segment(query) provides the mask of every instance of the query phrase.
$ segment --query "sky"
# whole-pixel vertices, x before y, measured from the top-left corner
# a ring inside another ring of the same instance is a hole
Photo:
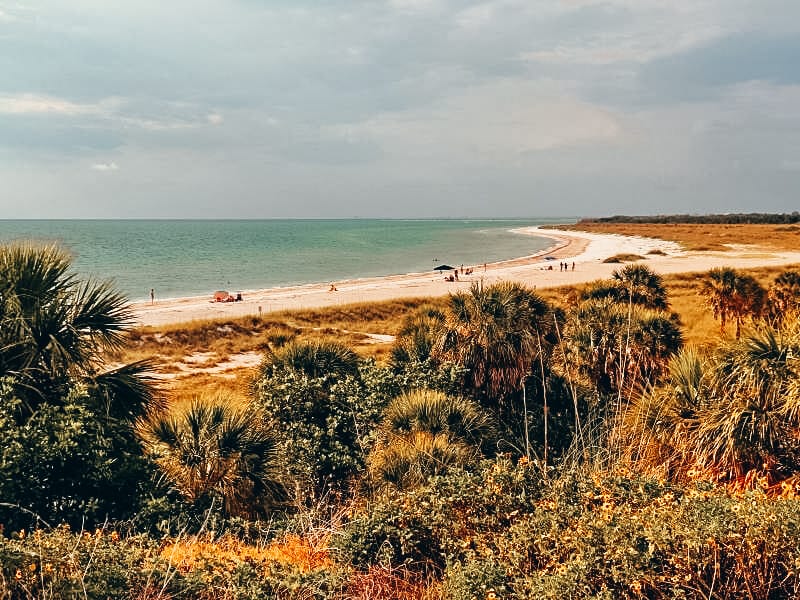
[[[800,3],[796,0],[312,0],[0,1],[0,218],[317,218],[542,217],[731,212],[788,212],[800,208]]]

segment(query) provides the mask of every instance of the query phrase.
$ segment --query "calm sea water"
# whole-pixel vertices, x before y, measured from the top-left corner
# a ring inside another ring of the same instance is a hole
[[[469,265],[529,255],[549,246],[552,242],[544,238],[512,233],[510,229],[555,221],[538,220],[210,220],[0,220],[0,242],[21,239],[56,241],[70,250],[75,257],[74,266],[80,275],[112,280],[132,300],[147,300],[150,288],[155,288],[158,298],[211,294],[216,289],[242,290],[333,281],[355,278],[428,271],[438,264]]]

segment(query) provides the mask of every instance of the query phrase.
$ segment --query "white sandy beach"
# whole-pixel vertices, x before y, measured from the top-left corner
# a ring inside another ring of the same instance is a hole
[[[689,252],[682,250],[679,244],[655,239],[605,234],[598,234],[531,227],[518,232],[552,238],[554,242],[550,248],[531,256],[485,265],[472,265],[474,272],[471,276],[460,276],[459,282],[445,282],[442,274],[431,272],[334,282],[338,291],[330,292],[330,282],[301,286],[243,291],[243,302],[217,303],[211,301],[212,289],[208,296],[158,300],[153,304],[142,302],[132,304],[138,325],[153,326],[198,320],[238,317],[289,309],[311,308],[412,297],[428,297],[445,295],[461,289],[468,289],[472,282],[482,280],[486,283],[508,280],[518,281],[537,288],[542,288],[581,283],[608,277],[622,265],[602,263],[606,258],[623,252],[647,257],[645,264],[658,273],[703,272],[715,267],[726,266],[742,268],[800,263],[800,252],[763,251],[752,247],[732,247],[728,252]],[[559,261],[568,261],[569,271],[559,271]],[[647,254],[652,251],[659,251],[665,254]]]

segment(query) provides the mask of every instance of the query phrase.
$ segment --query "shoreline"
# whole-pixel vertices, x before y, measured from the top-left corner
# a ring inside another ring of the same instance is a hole
[[[660,274],[701,271],[720,266],[740,268],[800,263],[800,252],[768,252],[731,250],[727,252],[690,252],[683,250],[678,243],[651,238],[569,231],[556,229],[541,229],[537,227],[515,228],[514,232],[553,239],[553,245],[531,255],[480,265],[468,265],[475,270],[471,276],[463,275],[458,282],[446,282],[442,273],[427,272],[335,281],[337,291],[329,291],[331,282],[242,291],[244,301],[220,303],[211,301],[212,289],[208,295],[158,300],[152,306],[149,301],[131,302],[136,326],[160,326],[195,321],[256,316],[284,310],[327,307],[347,304],[416,297],[436,297],[467,289],[473,282],[482,281],[488,285],[503,280],[518,281],[535,288],[578,284],[609,277],[613,271],[621,267],[622,263],[603,263],[604,258],[623,253],[636,254],[647,257],[645,264]],[[567,261],[569,268],[565,271],[554,268],[556,260]],[[654,251],[664,254],[647,254]]]

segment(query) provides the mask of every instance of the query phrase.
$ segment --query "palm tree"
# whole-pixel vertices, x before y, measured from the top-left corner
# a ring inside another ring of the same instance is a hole
[[[797,357],[800,347],[799,341],[769,327],[764,327],[731,344],[724,345],[717,356],[714,383],[717,400],[699,415],[697,450],[704,463],[734,476],[739,476],[751,470],[771,470],[797,467],[797,436],[800,423],[790,409],[797,401],[792,392],[800,374],[800,361]]]
[[[392,362],[397,366],[410,362],[423,362],[431,358],[436,342],[445,321],[445,314],[435,306],[423,305],[405,319],[396,337],[394,346],[392,350]]]
[[[517,283],[505,282],[485,287],[473,283],[469,292],[451,295],[442,332],[436,345],[434,354],[439,358],[457,363],[469,369],[468,385],[496,401],[521,388],[521,382],[530,372],[537,360],[548,361],[549,335],[553,325],[553,313],[547,302],[531,290]]]
[[[133,324],[132,313],[125,298],[113,289],[108,282],[80,281],[70,270],[72,260],[68,253],[55,245],[39,246],[27,243],[0,245],[0,376],[12,380],[15,394],[23,400],[25,414],[30,415],[41,402],[58,402],[76,382],[86,383],[90,389],[100,392],[105,401],[125,404],[115,407],[124,413],[140,414],[153,396],[145,376],[150,364],[145,361],[104,372],[106,356],[124,346],[126,330]]]
[[[764,327],[722,347],[706,362],[689,350],[673,358],[668,376],[662,385],[650,388],[633,402],[627,414],[625,429],[630,435],[632,454],[645,468],[655,468],[662,463],[673,477],[697,468],[725,479],[747,478],[753,474],[784,477],[800,468],[800,358],[800,338],[795,331],[782,331]]]
[[[725,327],[729,319],[734,319],[736,324],[736,340],[741,336],[741,326],[745,318],[758,316],[762,312],[765,296],[765,291],[753,277],[737,273],[734,269],[724,267],[711,269],[701,288],[701,294],[706,296],[706,304],[712,308],[715,318],[720,319],[720,333],[724,335]]]
[[[661,276],[644,265],[636,264],[630,264],[619,270],[614,271],[612,277],[619,287],[622,293],[619,300],[643,306],[647,308],[664,310],[668,308],[667,294]]]
[[[481,456],[480,447],[493,439],[494,429],[488,416],[478,404],[466,398],[456,398],[431,390],[415,390],[404,394],[393,400],[385,410],[378,441],[368,460],[369,469],[373,482],[379,485],[388,483],[402,488],[413,487],[422,483],[429,477],[443,472],[452,466],[468,464]]]
[[[196,398],[188,405],[169,413],[154,414],[138,423],[137,430],[147,452],[161,469],[164,476],[184,498],[190,502],[219,498],[226,513],[231,516],[254,517],[264,516],[270,508],[285,499],[285,493],[279,473],[280,467],[274,437],[264,425],[263,416],[257,412],[237,407],[225,399],[219,397],[211,399]]]
[[[293,342],[266,356],[261,366],[262,371],[265,375],[288,370],[300,372],[311,378],[330,376],[335,378],[347,375],[358,375],[358,356],[349,348],[336,342],[326,341],[302,341]]]
[[[779,325],[787,314],[800,311],[800,273],[792,270],[788,270],[778,275],[768,290],[768,310],[770,318],[772,322]]]
[[[647,309],[637,305],[625,306],[609,299],[585,301],[569,316],[564,333],[563,346],[577,374],[587,379],[599,393],[605,395],[623,391],[629,393],[644,382],[661,375],[666,369],[668,359],[682,346],[682,337],[678,322],[666,312]]]

